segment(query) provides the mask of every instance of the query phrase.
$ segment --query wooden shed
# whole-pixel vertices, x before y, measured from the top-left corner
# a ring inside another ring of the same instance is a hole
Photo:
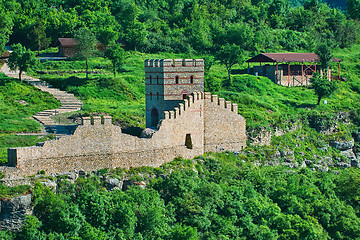
[[[58,38],[59,44],[59,55],[66,57],[73,57],[74,53],[75,55],[76,47],[76,43],[74,39],[72,38]]]
[[[65,57],[73,57],[76,52],[76,46],[77,44],[74,38],[58,38],[59,44],[59,55]],[[102,51],[101,52],[105,51],[105,50],[104,46],[100,43],[97,43],[96,46],[98,51]]]

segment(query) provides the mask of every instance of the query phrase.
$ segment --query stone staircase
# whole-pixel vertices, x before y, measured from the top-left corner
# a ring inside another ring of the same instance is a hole
[[[83,103],[72,94],[65,91],[62,91],[45,82],[35,78],[27,76],[24,73],[22,76],[23,81],[25,81],[31,84],[42,91],[47,92],[51,94],[60,102],[62,106],[56,109],[46,110],[37,113],[32,117],[44,125],[46,132],[50,133],[63,134],[71,134],[77,127],[71,125],[69,126],[57,124],[51,117],[62,113],[73,112],[81,110]],[[5,63],[1,69],[1,71],[9,77],[18,78],[18,71],[11,71],[6,63]]]

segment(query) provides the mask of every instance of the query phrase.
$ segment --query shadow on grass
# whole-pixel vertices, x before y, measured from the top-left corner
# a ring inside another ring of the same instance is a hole
[[[93,80],[91,79],[82,78],[75,76],[69,76],[71,77],[63,78],[45,78],[41,79],[44,80],[52,85],[53,87],[58,88],[62,90],[66,90],[66,87],[71,86],[81,86],[86,85],[89,81]]]
[[[317,104],[313,104],[307,103],[299,104],[295,101],[287,100],[280,100],[283,104],[288,105],[294,108],[311,108],[311,109],[315,107],[316,105]]]

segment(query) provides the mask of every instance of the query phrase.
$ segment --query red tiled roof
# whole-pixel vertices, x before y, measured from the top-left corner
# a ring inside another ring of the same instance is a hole
[[[319,62],[318,56],[314,53],[262,53],[246,61],[247,62],[298,62]],[[335,62],[340,62],[343,60],[334,57],[332,61]]]
[[[76,43],[74,39],[72,38],[58,38],[58,40],[62,46],[76,46]]]

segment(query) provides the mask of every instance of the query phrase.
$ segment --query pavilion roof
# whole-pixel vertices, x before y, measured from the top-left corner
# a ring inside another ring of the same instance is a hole
[[[318,56],[314,53],[262,53],[246,61],[247,62],[274,62],[278,63],[285,62],[319,62],[319,60]],[[332,60],[334,62],[342,62],[342,60],[334,57]]]

